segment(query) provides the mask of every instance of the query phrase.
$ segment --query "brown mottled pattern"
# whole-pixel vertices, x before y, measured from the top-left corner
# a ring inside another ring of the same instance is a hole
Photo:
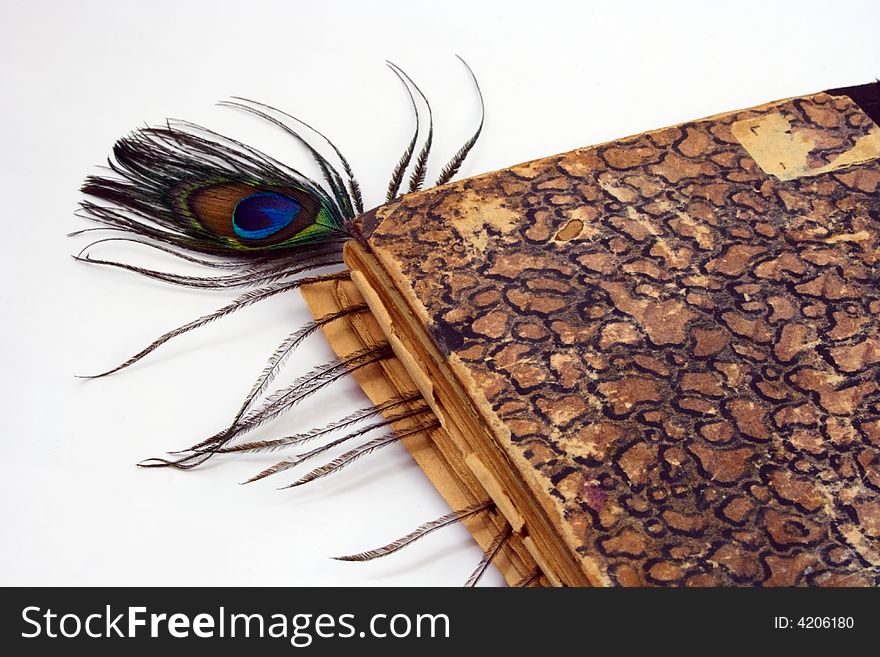
[[[473,380],[511,434],[505,448],[530,474],[536,497],[568,527],[569,548],[598,562],[607,582],[622,585],[880,585],[880,382],[880,161],[783,183],[762,171],[730,132],[732,122],[768,111],[783,112],[797,129],[822,133],[812,166],[822,166],[855,142],[871,123],[850,100],[821,94],[679,126],[557,156],[410,196],[388,211],[369,240],[385,267],[399,268],[430,322],[430,334],[457,371]]]

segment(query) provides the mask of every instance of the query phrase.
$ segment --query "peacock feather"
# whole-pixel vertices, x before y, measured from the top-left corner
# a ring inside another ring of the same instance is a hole
[[[90,378],[102,377],[133,365],[171,339],[275,295],[285,293],[316,280],[315,269],[324,271],[317,278],[346,278],[341,249],[347,240],[359,238],[359,218],[364,212],[362,191],[345,156],[326,136],[308,124],[284,112],[255,101],[237,97],[221,104],[246,112],[268,121],[305,147],[322,175],[319,181],[241,142],[188,122],[169,121],[163,126],[142,128],[117,141],[109,162],[110,175],[88,177],[82,191],[93,199],[82,202],[82,216],[101,225],[96,230],[115,233],[89,243],[76,257],[80,261],[128,270],[163,282],[197,288],[252,288],[229,304],[164,334],[120,364]],[[298,436],[229,445],[237,438],[289,411],[303,400],[355,370],[393,355],[387,342],[321,366],[299,378],[286,388],[271,390],[272,383],[295,348],[318,329],[347,315],[368,311],[367,306],[353,306],[347,310],[318,319],[292,332],[275,350],[230,423],[224,429],[184,450],[174,459],[147,459],[141,466],[191,469],[217,454],[274,449],[296,445],[346,426],[351,432],[331,445],[356,438],[406,417],[414,417],[427,409],[397,413],[364,427],[362,422],[415,400],[406,398],[379,409],[365,409],[354,416]],[[403,70],[389,62],[390,69],[402,83],[414,112],[414,131],[390,176],[385,200],[397,199],[409,172],[408,193],[423,187],[433,140],[433,117],[427,97]],[[94,258],[88,252],[98,244],[115,241],[135,242],[222,273],[198,276],[148,269],[124,262]],[[482,131],[484,113],[482,96],[472,71],[466,64],[480,99],[481,119],[475,132],[442,169],[436,184],[446,183],[456,174]],[[292,457],[255,476],[253,480],[281,472],[324,452],[325,447]],[[348,455],[351,461],[401,438],[393,434],[355,448]],[[323,477],[348,462],[318,468]]]
[[[256,150],[193,124],[168,122],[167,126],[141,129],[116,142],[109,164],[114,176],[88,177],[82,191],[105,204],[87,201],[81,205],[86,216],[110,229],[130,233],[134,239],[148,245],[162,244],[176,254],[190,252],[215,256],[254,275],[216,280],[217,285],[259,282],[267,269],[280,277],[304,264],[329,264],[350,234],[348,224],[354,216],[353,201],[336,170],[320,156],[327,175],[326,187]],[[165,280],[186,284],[186,280],[169,275]]]
[[[103,230],[123,232],[126,236],[92,241],[77,258],[96,264],[119,267],[169,282],[194,287],[245,287],[276,281],[316,268],[341,263],[342,243],[358,236],[358,216],[364,213],[362,191],[346,158],[332,142],[305,122],[270,106],[243,98],[235,98],[220,104],[242,110],[271,123],[305,147],[322,172],[320,182],[246,144],[189,122],[169,121],[163,126],[139,129],[118,141],[108,162],[111,175],[88,177],[81,191],[97,200],[82,202],[82,216],[103,225]],[[390,62],[390,70],[402,81],[415,114],[415,131],[391,175],[385,200],[397,198],[407,171],[411,169],[408,193],[423,187],[433,140],[433,118],[428,100],[407,74]],[[121,240],[138,242],[201,265],[234,272],[228,275],[202,278],[148,270],[124,263],[95,259],[85,254],[89,248],[104,241]],[[452,179],[478,138],[483,125],[482,117],[477,131],[446,164],[435,184],[442,184]],[[420,103],[427,110],[429,127],[423,136]],[[416,157],[415,150],[421,137],[424,143]],[[207,255],[210,259],[195,258],[190,254]]]

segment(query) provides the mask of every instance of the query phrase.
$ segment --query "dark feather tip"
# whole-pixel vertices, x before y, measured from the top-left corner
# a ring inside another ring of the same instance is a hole
[[[181,470],[187,470],[195,467],[199,463],[186,463],[187,458],[176,461],[155,457],[153,458],[149,458],[139,462],[136,465],[143,468],[157,468],[168,467]]]

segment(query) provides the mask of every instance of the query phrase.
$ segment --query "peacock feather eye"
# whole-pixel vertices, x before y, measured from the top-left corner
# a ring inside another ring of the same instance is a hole
[[[330,232],[334,225],[331,217],[328,221],[328,212],[314,196],[292,186],[280,186],[268,185],[260,187],[239,181],[200,184],[192,188],[182,188],[179,193],[182,205],[186,207],[193,222],[198,228],[222,240],[231,248],[238,249],[282,248],[293,240],[306,238],[311,240],[317,233]]]
[[[235,234],[241,238],[251,240],[258,240],[267,238],[277,233],[290,225],[302,209],[302,205],[288,196],[275,192],[257,192],[242,199],[236,204],[232,217],[232,224]]]

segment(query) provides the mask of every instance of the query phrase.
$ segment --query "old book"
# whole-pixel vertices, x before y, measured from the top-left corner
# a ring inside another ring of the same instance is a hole
[[[880,585],[880,134],[876,84],[778,101],[547,158],[403,197],[364,216],[362,243],[349,242],[344,250],[352,281],[325,281],[303,289],[316,318],[366,300],[372,314],[354,315],[324,327],[332,347],[343,356],[388,339],[398,357],[354,372],[375,404],[418,389],[442,426],[403,441],[453,509],[491,498],[495,510],[464,521],[483,548],[508,527],[513,530],[496,560],[508,582],[562,585]]]

